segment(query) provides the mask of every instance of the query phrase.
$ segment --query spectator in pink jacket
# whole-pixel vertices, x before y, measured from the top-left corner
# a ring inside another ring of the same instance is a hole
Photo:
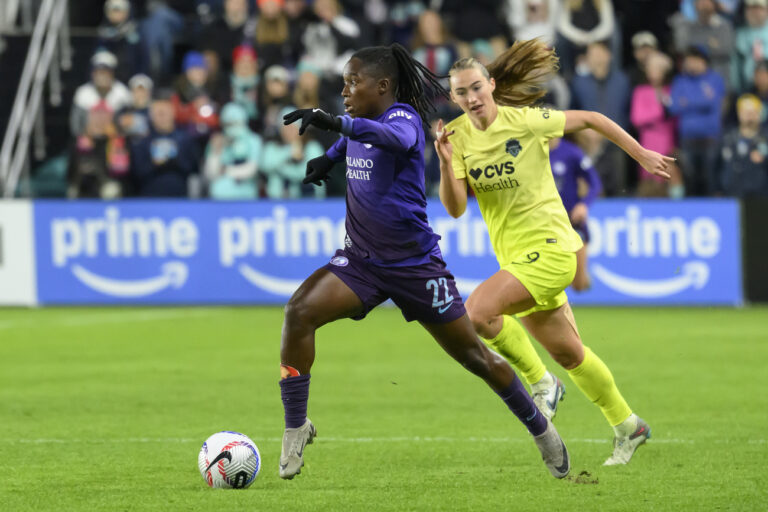
[[[672,67],[672,60],[666,55],[660,52],[654,51],[648,58],[645,65],[645,72],[647,83],[639,85],[634,88],[631,102],[630,120],[638,133],[638,139],[643,146],[665,155],[672,155],[675,149],[675,136],[676,130],[675,119],[668,115],[662,102],[663,97],[669,95],[668,77]],[[640,196],[666,196],[668,192],[665,181],[654,176],[639,166],[638,189],[636,193]]]

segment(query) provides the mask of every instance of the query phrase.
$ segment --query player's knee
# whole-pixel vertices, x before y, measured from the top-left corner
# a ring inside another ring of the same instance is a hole
[[[284,309],[284,324],[287,329],[315,329],[317,326],[317,320],[311,308],[306,302],[299,297],[293,296],[287,303]]]
[[[563,351],[554,353],[550,352],[550,354],[555,361],[566,370],[570,370],[578,366],[583,360],[583,352],[579,353],[574,351]]]
[[[493,319],[493,315],[482,310],[482,308],[471,305],[469,301],[466,306],[468,316],[477,334],[486,339],[491,338],[495,335],[491,332],[491,323]]]

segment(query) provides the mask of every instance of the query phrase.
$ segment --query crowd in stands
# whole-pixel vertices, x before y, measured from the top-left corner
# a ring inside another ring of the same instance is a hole
[[[768,195],[768,0],[431,0],[106,0],[97,48],[91,59],[90,78],[75,91],[70,118],[71,141],[67,173],[69,197],[207,197],[222,199],[293,198],[344,194],[344,174],[337,172],[327,188],[301,185],[306,162],[324,152],[338,135],[311,130],[299,138],[297,126],[282,126],[282,115],[296,108],[318,107],[342,115],[342,70],[351,53],[364,46],[399,42],[412,50],[414,56],[435,73],[445,75],[456,58],[471,56],[489,63],[515,40],[541,37],[555,47],[562,63],[559,75],[549,81],[546,102],[558,109],[584,109],[602,112],[636,136],[644,146],[678,158],[671,182],[663,182],[638,167],[617,148],[593,131],[583,131],[575,140],[601,176],[603,195],[659,197]],[[429,142],[427,146],[427,193],[436,194],[439,170]],[[449,120],[461,113],[449,102],[443,101],[434,117]]]

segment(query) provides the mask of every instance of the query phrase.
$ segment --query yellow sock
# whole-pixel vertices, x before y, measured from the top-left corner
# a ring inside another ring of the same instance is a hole
[[[589,399],[599,407],[611,426],[617,426],[625,420],[633,413],[616,386],[611,372],[601,359],[585,346],[584,351],[584,359],[580,365],[568,372],[572,380]]]
[[[484,339],[486,344],[505,358],[524,376],[529,385],[538,382],[546,374],[546,369],[541,359],[533,347],[525,330],[516,319],[505,315],[503,319],[502,329],[497,336],[491,339]]]

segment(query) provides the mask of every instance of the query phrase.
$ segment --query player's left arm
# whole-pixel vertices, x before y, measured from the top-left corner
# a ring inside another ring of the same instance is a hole
[[[645,148],[619,125],[604,115],[593,111],[571,110],[565,112],[565,122],[564,133],[570,133],[590,128],[604,136],[618,146],[650,173],[670,180],[670,175],[667,171],[668,165],[676,160],[675,159]]]

